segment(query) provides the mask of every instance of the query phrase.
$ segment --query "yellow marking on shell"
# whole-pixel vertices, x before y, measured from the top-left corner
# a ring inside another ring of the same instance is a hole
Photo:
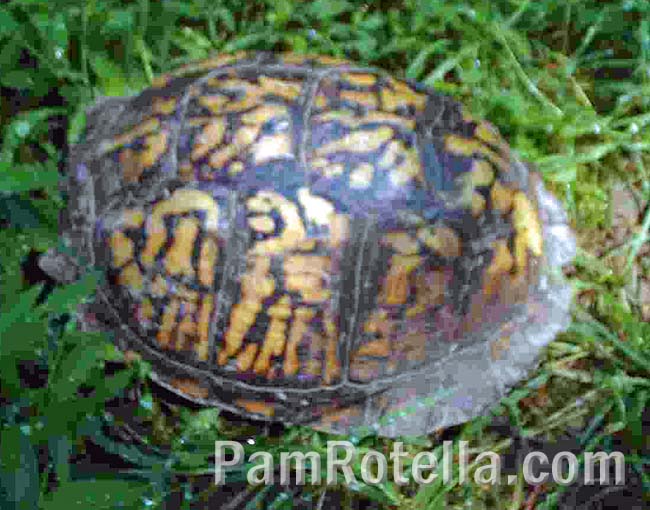
[[[416,275],[415,287],[416,301],[414,305],[406,309],[406,317],[411,318],[425,312],[432,306],[444,304],[445,294],[445,276],[443,271],[435,270],[424,274],[421,272]]]
[[[153,102],[153,113],[161,115],[169,115],[175,112],[177,102],[177,98],[171,98],[167,99],[160,97],[156,97]]]
[[[120,267],[133,258],[134,250],[134,242],[126,236],[123,232],[118,230],[113,233],[110,238],[110,245],[112,256],[112,263],[114,267]]]
[[[390,355],[390,344],[388,338],[384,337],[379,339],[370,341],[362,345],[356,352],[356,356],[369,356],[386,357]]]
[[[333,110],[321,113],[312,117],[312,122],[317,123],[324,123],[334,121],[339,122],[344,125],[352,128],[356,128],[371,123],[387,123],[396,124],[406,130],[413,130],[415,127],[415,120],[404,117],[393,113],[374,110],[369,111],[361,116],[355,116],[353,112],[349,110]]]
[[[407,130],[411,130],[415,129],[416,124],[415,120],[388,112],[378,111],[369,111],[363,118],[367,122],[385,122],[394,123],[399,125]]]
[[[502,150],[508,150],[508,147],[505,141],[501,136],[497,128],[487,121],[483,121],[477,125],[474,134],[478,139],[484,142],[498,147]]]
[[[330,110],[319,114],[312,117],[312,122],[317,123],[324,123],[334,121],[342,122],[349,126],[356,122],[361,120],[361,118],[357,118],[351,110]]]
[[[271,217],[267,216],[255,216],[248,219],[248,223],[251,229],[255,230],[257,232],[266,233],[268,234],[274,232],[275,228],[275,223]]]
[[[315,310],[304,307],[298,307],[295,311],[291,328],[289,333],[283,367],[284,374],[287,376],[295,375],[298,371],[299,367],[299,362],[297,348],[308,329],[308,324],[313,318],[315,314]]]
[[[418,236],[426,246],[433,250],[440,255],[444,257],[460,257],[462,249],[461,241],[457,233],[452,228],[442,226],[434,228],[433,233],[428,229],[419,229]]]
[[[287,320],[291,315],[291,301],[289,296],[285,295],[269,308],[266,313],[271,319],[261,351],[256,360],[253,367],[254,371],[259,374],[266,374],[270,367],[270,359],[272,355],[277,356],[281,355],[284,349],[286,334]]]
[[[211,287],[214,282],[214,271],[219,252],[216,240],[212,237],[205,237],[202,243],[200,252],[198,265],[199,277],[199,282],[206,287]]]
[[[316,225],[323,226],[329,225],[331,218],[335,211],[334,205],[329,201],[322,197],[311,194],[310,188],[302,187],[297,191],[298,200],[305,211],[305,215],[308,222],[315,223]]]
[[[457,155],[472,157],[477,154],[482,156],[495,165],[499,171],[507,173],[510,168],[509,163],[502,157],[479,140],[466,138],[454,134],[445,136],[445,150],[450,153]]]
[[[493,207],[505,214],[509,212],[512,207],[514,196],[514,190],[504,187],[497,179],[491,189],[490,196],[492,201]]]
[[[368,108],[372,109],[376,109],[378,106],[378,101],[376,96],[374,92],[370,92],[349,90],[342,90],[340,93],[340,98],[343,100],[352,102],[360,104]]]
[[[396,80],[390,80],[395,90],[393,91],[386,87],[382,87],[380,91],[383,107],[385,109],[389,111],[395,111],[399,108],[412,106],[417,111],[423,110],[426,104],[427,96],[413,91],[408,85]]]
[[[254,163],[258,165],[263,164],[276,159],[293,159],[294,157],[292,146],[291,134],[285,133],[280,134],[263,136],[251,147]]]
[[[261,130],[262,126],[260,125],[244,125],[238,129],[235,133],[233,141],[233,145],[239,150],[243,150],[254,142],[258,135]]]
[[[184,301],[190,302],[194,303],[198,301],[199,295],[197,291],[192,290],[184,285],[178,285],[176,288],[175,295]]]
[[[195,176],[194,173],[194,168],[190,162],[186,161],[179,164],[179,177],[182,181],[187,182],[193,181]]]
[[[176,190],[168,199],[158,202],[153,209],[146,229],[148,238],[141,256],[142,263],[150,268],[153,264],[156,256],[166,241],[166,229],[164,223],[164,216],[169,215],[178,215],[193,211],[206,211],[204,227],[209,232],[218,232],[218,205],[210,195],[204,192],[197,190],[180,188]]]
[[[409,292],[409,281],[412,273],[421,263],[421,257],[417,255],[393,255],[391,258],[390,267],[385,279],[383,297],[382,302],[387,305],[401,305],[406,304]]]
[[[371,87],[376,84],[377,79],[375,75],[367,73],[342,73],[341,76],[342,79],[353,85],[364,87]]]
[[[368,163],[362,163],[355,168],[350,174],[350,187],[356,189],[367,189],[371,185],[373,177],[374,172],[374,168],[372,164]]]
[[[386,147],[379,161],[379,166],[385,168],[389,168],[393,167],[396,163],[399,155],[404,149],[404,145],[398,140],[392,140]]]
[[[396,185],[401,186],[406,184],[412,180],[417,180],[423,184],[425,184],[425,178],[420,163],[419,157],[416,149],[412,148],[403,150],[404,158],[403,162],[390,173],[390,180]]]
[[[219,169],[225,166],[225,164],[239,153],[239,148],[233,144],[224,146],[224,148],[214,152],[210,154],[209,164],[212,168]]]
[[[150,118],[128,131],[114,138],[113,140],[103,143],[100,150],[101,153],[106,153],[129,144],[141,137],[155,132],[160,129],[160,121],[156,118]]]
[[[139,209],[123,209],[121,217],[121,226],[124,228],[137,228],[141,227],[144,221],[144,214],[143,210]]]
[[[513,196],[513,224],[516,231],[526,239],[526,244],[531,253],[538,257],[542,255],[543,238],[542,237],[542,228],[537,211],[524,192],[520,191]]]
[[[157,341],[161,347],[167,349],[171,347],[171,334],[176,324],[177,317],[180,307],[180,302],[177,298],[172,298],[164,309],[160,328],[157,334]]]
[[[275,413],[275,409],[270,403],[262,401],[241,399],[236,399],[235,404],[239,407],[252,414],[256,414],[265,416],[271,418]]]
[[[439,270],[435,270],[430,273],[430,282],[421,290],[426,290],[427,302],[431,305],[440,305],[444,303],[446,290],[445,272]]]
[[[314,106],[319,109],[325,109],[328,105],[328,99],[324,94],[320,93],[319,93],[315,96],[314,101]]]
[[[210,294],[206,294],[203,298],[199,311],[198,322],[198,341],[195,346],[198,359],[204,361],[208,360],[210,318],[213,307],[213,296]]]
[[[327,340],[327,345],[325,357],[325,371],[323,381],[326,384],[332,384],[339,378],[341,370],[340,362],[338,354],[338,333],[337,328],[334,322],[327,312],[326,312],[323,319],[323,323]]]
[[[229,102],[229,97],[222,95],[210,95],[206,96],[200,96],[198,99],[199,104],[203,107],[207,109],[214,114],[222,114],[224,106]]]
[[[492,165],[488,161],[476,159],[473,160],[470,172],[471,178],[471,183],[473,187],[484,186],[490,186],[494,180],[494,171]]]
[[[198,220],[195,218],[181,218],[174,232],[174,241],[164,259],[165,267],[168,273],[174,275],[183,275],[193,277],[195,273],[191,263],[192,254],[194,246],[199,230]]]
[[[417,254],[419,250],[417,240],[407,233],[405,232],[392,232],[384,235],[384,241],[401,254],[408,255]]]
[[[155,88],[162,88],[166,86],[169,82],[172,76],[168,73],[160,75],[159,75],[153,78],[152,83],[152,87]]]
[[[198,72],[211,70],[234,62],[243,58],[247,55],[246,52],[237,52],[230,54],[220,54],[203,60],[199,60],[184,65],[171,72],[175,76],[184,76],[194,74]]]
[[[228,170],[228,174],[231,176],[235,176],[241,173],[245,168],[245,166],[243,162],[239,161],[233,161],[229,166]]]
[[[394,133],[393,128],[386,126],[382,126],[372,130],[361,130],[355,131],[339,139],[330,142],[316,149],[315,154],[319,156],[326,156],[334,152],[344,151],[348,151],[357,153],[362,152],[368,152],[376,150],[384,143],[388,141],[393,137]]]
[[[514,240],[514,249],[515,263],[517,270],[517,274],[522,274],[526,271],[528,259],[528,242],[527,237],[525,233],[516,233]]]
[[[223,79],[217,81],[213,84],[221,88],[234,90],[242,96],[237,100],[229,100],[223,104],[217,113],[232,113],[244,111],[259,105],[266,90],[259,86],[252,84],[238,78],[234,79]]]
[[[206,125],[200,135],[198,136],[191,154],[191,160],[194,161],[203,157],[213,148],[222,142],[226,127],[224,119],[213,119],[210,123]]]
[[[289,291],[299,293],[302,299],[305,303],[321,303],[329,299],[331,294],[330,290],[323,287],[323,280],[326,280],[331,269],[331,260],[327,256],[305,255],[290,255],[285,257],[284,262],[285,288]]]
[[[214,114],[209,116],[200,116],[188,118],[185,123],[191,127],[199,127],[207,125],[215,120]]]
[[[244,372],[248,371],[251,367],[254,361],[257,354],[258,346],[257,344],[252,343],[245,346],[243,351],[240,352],[237,357],[237,370],[240,372]]]
[[[256,242],[251,249],[252,253],[258,254],[275,253],[279,253],[285,250],[293,248],[305,239],[306,232],[296,204],[289,201],[283,196],[277,192],[264,190],[259,192],[258,196],[266,198],[273,204],[273,208],[277,211],[282,218],[284,225],[283,229],[278,236]]]
[[[197,379],[191,378],[175,378],[170,381],[170,385],[182,393],[196,399],[206,399],[209,395],[209,389],[201,384]]]
[[[119,152],[119,162],[122,169],[124,181],[128,183],[134,183],[138,181],[143,171],[143,168],[139,161],[139,157],[137,153],[129,148],[127,148]]]
[[[280,79],[265,77],[267,76],[260,76],[259,81],[263,89],[265,89],[266,93],[282,97],[287,100],[292,101],[299,97],[301,91],[301,87],[300,83]]]
[[[118,278],[118,284],[122,286],[128,287],[133,290],[137,291],[141,291],[144,285],[143,276],[135,262],[132,262],[124,267],[120,272]]]
[[[334,214],[330,224],[330,245],[333,249],[338,247],[349,239],[349,217],[342,214]]]
[[[180,352],[186,350],[189,345],[193,345],[195,343],[197,332],[197,324],[193,321],[193,316],[196,310],[196,304],[192,302],[183,302],[183,316],[175,331],[173,332],[176,340],[175,349]]]
[[[166,281],[161,274],[157,274],[153,280],[151,286],[151,291],[154,296],[162,297],[166,295],[168,290]]]
[[[220,352],[218,358],[219,365],[224,365],[229,357],[237,353],[241,347],[244,337],[255,322],[257,314],[262,310],[262,301],[272,295],[275,289],[275,280],[269,275],[271,259],[267,257],[257,257],[249,259],[250,268],[240,277],[241,295],[241,300],[233,306],[230,317],[229,326],[224,338],[224,347]]]
[[[151,301],[148,297],[144,297],[140,304],[140,319],[144,321],[150,321],[153,317],[153,305]]]
[[[508,351],[510,347],[510,336],[502,336],[497,340],[493,341],[490,346],[491,354],[491,358],[495,361],[501,359],[504,353]]]
[[[476,217],[480,216],[486,208],[486,201],[483,195],[477,192],[473,192],[471,200],[471,204],[472,216]]]
[[[509,273],[512,269],[514,264],[514,260],[511,254],[506,241],[504,240],[498,240],[493,243],[493,257],[491,263],[486,270],[484,282],[483,286],[485,295],[489,296],[493,295],[498,285],[500,279],[503,274]]]
[[[324,168],[323,174],[325,177],[332,178],[343,174],[344,170],[344,165],[340,163],[333,163]]]
[[[340,163],[333,163],[325,158],[316,158],[310,162],[310,166],[312,170],[319,171],[325,176],[329,178],[332,178],[343,174],[344,170],[344,165]]]
[[[140,165],[147,169],[154,165],[165,152],[167,148],[168,134],[165,130],[161,132],[147,136],[145,140],[145,150],[139,155]]]
[[[246,202],[246,206],[249,210],[253,212],[266,213],[270,213],[273,209],[273,203],[268,195],[260,194],[248,198]]]
[[[251,125],[262,124],[265,122],[275,119],[289,119],[289,111],[287,107],[283,105],[269,104],[263,104],[242,115],[241,118],[242,123]]]

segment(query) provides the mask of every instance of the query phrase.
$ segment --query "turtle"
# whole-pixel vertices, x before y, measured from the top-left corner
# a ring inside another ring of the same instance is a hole
[[[458,101],[417,82],[396,77],[384,70],[333,57],[271,52],[240,52],[194,61],[154,79],[150,86],[135,96],[102,98],[87,110],[85,134],[70,149],[61,185],[68,206],[60,214],[60,245],[43,254],[39,265],[58,282],[74,281],[90,267],[105,275],[92,301],[81,306],[78,319],[83,329],[110,332],[119,348],[150,362],[153,382],[196,404],[215,407],[252,419],[307,425],[320,430],[351,435],[365,429],[382,436],[419,435],[466,421],[485,412],[536,367],[541,349],[570,324],[571,289],[561,271],[575,254],[575,240],[565,211],[530,164],[523,163],[491,122],[474,118]]]

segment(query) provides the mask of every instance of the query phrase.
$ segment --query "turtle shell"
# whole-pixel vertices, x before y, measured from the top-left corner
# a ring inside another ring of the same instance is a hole
[[[543,186],[539,177],[519,161],[492,124],[472,119],[457,102],[416,83],[396,79],[382,71],[331,58],[289,54],[247,53],[219,56],[186,66],[155,80],[152,86],[135,97],[104,99],[88,111],[85,139],[71,149],[65,187],[69,205],[61,219],[63,241],[89,264],[103,269],[107,278],[83,316],[83,327],[112,331],[118,344],[150,360],[156,382],[197,403],[217,406],[250,417],[311,425],[340,433],[367,426],[382,435],[415,434],[462,422],[484,411],[534,366],[537,353],[567,324],[570,290],[552,271],[571,259],[575,245],[564,212]]]

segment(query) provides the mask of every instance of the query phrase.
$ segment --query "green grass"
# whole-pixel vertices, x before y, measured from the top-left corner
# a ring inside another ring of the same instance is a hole
[[[155,75],[214,52],[244,49],[287,50],[349,57],[418,80],[459,98],[471,112],[494,122],[522,157],[536,164],[555,193],[564,201],[581,244],[570,278],[577,294],[574,325],[547,348],[541,368],[494,409],[519,435],[530,440],[555,441],[570,426],[580,432],[574,438],[583,450],[612,448],[612,439],[625,438],[628,463],[644,473],[643,484],[650,490],[648,442],[642,435],[642,414],[650,397],[650,328],[638,290],[650,282],[650,208],[642,205],[636,222],[623,227],[611,218],[619,206],[610,195],[614,185],[624,184],[641,204],[650,200],[650,3],[642,0],[608,1],[385,1],[360,3],[342,0],[292,1],[87,1],[13,0],[0,5],[0,84],[4,90],[0,112],[0,268],[0,499],[7,508],[118,508],[160,508],[167,494],[184,495],[183,509],[215,490],[191,491],[192,484],[211,473],[210,459],[215,438],[255,437],[248,450],[314,449],[324,453],[327,436],[299,426],[278,437],[264,435],[256,428],[226,422],[213,410],[194,411],[162,404],[146,388],[137,412],[150,432],[142,444],[123,443],[108,435],[102,425],[114,419],[103,404],[133,381],[145,379],[147,367],[135,364],[104,378],[104,368],[122,357],[104,337],[76,331],[69,314],[92,292],[95,279],[55,290],[43,301],[41,287],[30,287],[21,277],[20,263],[32,250],[43,251],[57,242],[57,210],[63,203],[55,184],[65,154],[47,126],[66,118],[68,141],[75,142],[84,128],[84,109],[99,96],[138,93]],[[563,488],[549,485],[536,497],[522,480],[513,486],[442,485],[400,487],[389,481],[379,486],[340,487],[344,503],[363,496],[388,508],[554,508]],[[483,417],[459,428],[454,440],[468,440],[473,453],[487,449],[505,453],[513,444],[511,433],[494,431]],[[89,442],[131,463],[123,470],[82,470],[69,462],[70,457],[82,455]],[[272,488],[262,495],[273,508],[292,508],[292,492]],[[407,440],[410,453],[442,448],[436,436]],[[350,438],[362,448],[390,450],[391,441],[370,436]],[[322,486],[294,496],[315,501],[322,496]],[[26,372],[42,373],[41,383],[26,387]],[[230,480],[242,479],[242,468]]]

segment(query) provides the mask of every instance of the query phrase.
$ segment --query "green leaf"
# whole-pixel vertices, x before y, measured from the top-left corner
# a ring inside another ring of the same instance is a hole
[[[127,90],[127,82],[122,67],[118,65],[112,60],[101,53],[95,53],[90,60],[91,66],[98,78],[99,82],[104,94],[110,96],[116,96],[125,95]]]
[[[92,371],[96,369],[100,366],[99,362],[103,359],[104,349],[97,346],[87,346],[82,344],[75,347],[60,362],[53,380],[49,384],[52,396],[59,402],[75,397],[79,386],[87,382]]]
[[[135,24],[133,12],[131,9],[116,9],[112,10],[106,22],[102,25],[101,32],[106,35],[116,35],[133,30]]]
[[[69,437],[65,435],[53,437],[48,438],[48,444],[50,455],[53,460],[57,476],[60,482],[64,483],[70,481],[70,469],[69,460],[72,449],[72,444]]]
[[[53,116],[67,113],[64,108],[42,108],[32,110],[22,113],[14,118],[8,126],[6,126],[3,132],[2,153],[1,159],[7,162],[13,161],[13,152],[23,143],[27,140],[32,139],[37,135],[48,128],[46,121]]]
[[[59,12],[59,13],[47,15],[47,21],[43,26],[48,43],[54,48],[55,52],[58,50],[63,52],[67,51],[68,43],[68,31],[65,18],[63,13]]]
[[[0,163],[0,192],[19,192],[42,188],[54,188],[58,185],[59,175],[57,171],[34,171],[30,172],[22,170],[9,169],[9,164]]]
[[[13,301],[13,306],[0,315],[0,349],[3,345],[5,340],[2,335],[15,323],[21,320],[25,315],[29,313],[37,297],[42,290],[42,286],[34,286],[34,287],[20,293],[15,301]]]
[[[444,39],[441,39],[422,49],[408,67],[405,74],[407,78],[414,79],[418,79],[424,71],[427,61],[431,55],[438,53],[448,45],[448,41]]]
[[[86,125],[86,113],[85,108],[81,107],[72,115],[69,121],[68,132],[67,136],[69,144],[75,144],[79,142],[82,134],[84,132]]]
[[[0,39],[7,37],[9,37],[13,34],[20,28],[18,23],[9,11],[1,7],[0,8]]]
[[[47,300],[40,308],[44,311],[58,313],[70,312],[76,309],[81,299],[90,295],[95,289],[99,280],[99,276],[91,272],[84,275],[80,281],[61,287],[53,291],[49,296]]]
[[[1,430],[0,435],[0,499],[3,509],[20,510],[38,510],[39,488],[38,461],[34,449],[27,434],[22,431],[19,425]]]
[[[30,88],[34,86],[34,71],[18,70],[11,70],[0,75],[0,83],[4,86],[9,88],[24,89]]]
[[[90,480],[86,481],[72,481],[63,484],[50,496],[41,501],[41,510],[48,510],[75,509],[86,510],[91,508],[95,510],[106,510],[143,507],[142,500],[151,489],[151,485],[147,483],[122,480]]]

